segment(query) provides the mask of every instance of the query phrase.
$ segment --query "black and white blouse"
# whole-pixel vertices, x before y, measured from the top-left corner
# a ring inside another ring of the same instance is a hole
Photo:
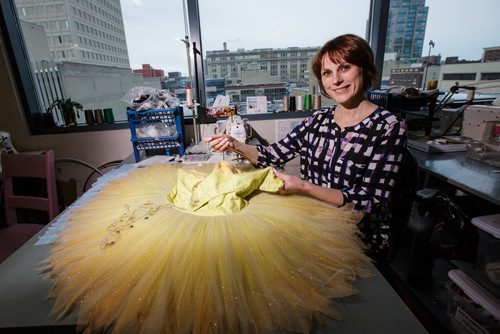
[[[374,212],[379,204],[385,202],[389,197],[403,156],[404,148],[406,144],[406,123],[392,113],[379,107],[371,114],[361,122],[351,127],[341,128],[334,121],[335,107],[317,110],[282,139],[268,146],[257,146],[259,156],[256,166],[261,167],[270,165],[280,167],[298,155],[300,159],[300,178],[320,186],[338,189],[342,192],[344,199],[344,204],[349,204],[356,210],[368,213]],[[388,230],[381,225],[377,229]],[[373,239],[374,235],[365,237]],[[386,239],[385,235],[379,238]],[[371,231],[376,234],[380,232]]]

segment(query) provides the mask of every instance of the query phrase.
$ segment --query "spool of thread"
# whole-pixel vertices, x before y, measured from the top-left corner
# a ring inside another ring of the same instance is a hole
[[[94,112],[95,123],[98,124],[103,124],[104,122],[103,112],[102,109],[95,109]]]
[[[313,110],[316,110],[321,109],[321,95],[319,94],[315,94],[313,97],[313,107],[312,105]]]
[[[86,110],[84,111],[86,124],[89,125],[93,125],[95,122],[93,110],[89,109],[91,110]]]
[[[289,111],[296,111],[296,100],[295,96],[290,96],[289,99]]]
[[[297,111],[302,111],[303,109],[303,100],[304,100],[302,95],[298,95],[296,98],[296,107]]]
[[[104,111],[104,119],[105,123],[109,124],[113,124],[115,120],[114,118],[113,109],[111,108],[105,108]]]
[[[288,112],[289,110],[289,98],[288,96],[284,96],[283,99],[283,110],[284,112]]]
[[[312,95],[310,94],[306,94],[304,97],[304,110],[309,111],[307,110],[311,110],[312,104]]]
[[[428,90],[432,90],[437,89],[437,85],[438,81],[436,80],[428,80],[426,85],[426,89]]]
[[[189,108],[193,107],[193,103],[192,92],[190,85],[189,84],[186,88],[186,104],[188,108]]]

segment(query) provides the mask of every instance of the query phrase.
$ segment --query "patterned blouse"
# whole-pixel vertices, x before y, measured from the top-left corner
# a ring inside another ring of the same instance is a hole
[[[379,203],[383,203],[388,199],[403,156],[403,150],[406,144],[406,123],[388,111],[379,107],[359,124],[342,129],[334,121],[335,107],[318,110],[279,141],[268,146],[257,145],[259,154],[257,166],[262,167],[270,165],[281,167],[288,161],[299,155],[300,159],[300,170],[301,178],[319,186],[339,189],[342,193],[344,198],[344,204],[351,204],[354,210],[361,210],[367,213],[374,212]],[[383,248],[388,245],[387,226],[371,226],[370,231],[362,231],[363,234],[372,234],[361,237],[372,247]],[[377,245],[371,245],[372,241]]]

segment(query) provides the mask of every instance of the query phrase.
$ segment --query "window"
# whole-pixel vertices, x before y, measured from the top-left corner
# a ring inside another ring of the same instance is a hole
[[[319,48],[328,40],[337,35],[350,32],[365,37],[370,1],[366,0],[358,1],[354,4],[338,0],[314,0],[306,6],[325,13],[338,13],[338,9],[342,7],[342,15],[335,15],[335,25],[330,19],[318,20],[311,16],[304,18],[304,3],[300,1],[293,1],[285,3],[261,0],[248,1],[242,0],[222,0],[216,1],[198,0],[200,21],[203,41],[203,48],[208,66],[213,63],[210,55],[215,52],[222,52],[229,60],[228,64],[232,67],[238,66],[242,71],[231,71],[232,78],[240,80],[238,96],[242,103],[239,109],[244,111],[246,97],[252,94],[264,95],[278,104],[286,94],[295,94],[294,89],[318,92],[317,85],[311,75],[305,75],[310,61]],[[237,8],[236,24],[229,29],[222,23],[220,14],[227,8]],[[269,91],[267,86],[272,83],[284,84],[284,89]],[[300,22],[300,24],[284,24],[284,20],[288,22],[293,21]],[[251,63],[254,59],[260,59],[256,67]],[[257,16],[261,22],[266,24],[255,24]],[[214,101],[207,99],[206,103],[209,105]]]
[[[481,80],[500,80],[500,72],[495,72],[497,73],[481,73]]]
[[[77,127],[70,129],[65,127],[64,119],[57,107],[52,114],[53,125],[42,120],[45,112],[56,99],[68,99],[79,103],[87,110],[112,108],[115,121],[126,127],[126,103],[122,101],[123,96],[134,86],[150,86],[154,88],[164,88],[168,73],[187,73],[186,45],[180,40],[186,35],[182,1],[113,1],[91,0],[84,1],[62,0],[55,3],[51,0],[37,0],[35,6],[33,0],[2,0],[2,29],[7,35],[16,54],[21,55],[24,48],[29,56],[28,64],[22,64],[23,57],[15,55],[21,74],[23,91],[36,94],[26,94],[27,116],[32,134],[90,130],[86,123],[84,115],[80,113]],[[153,77],[132,73],[132,69],[140,69],[145,62],[150,62],[153,67],[165,72]],[[148,20],[152,13],[162,13],[169,12],[168,20]],[[170,40],[165,44],[165,31],[169,31]],[[16,34],[19,30],[22,34],[22,43]],[[152,37],[154,31],[163,32]],[[172,42],[174,36],[180,37]]]
[[[443,80],[447,80],[462,81],[460,80],[472,81],[476,79],[476,73],[443,73],[442,78]]]
[[[36,1],[37,10],[32,0],[7,0],[2,2],[2,11],[9,36],[15,48],[22,50],[24,44],[31,59],[28,68],[22,69],[23,91],[37,93],[27,98],[28,119],[42,114],[56,97],[70,98],[82,104],[84,109],[112,108],[118,122],[125,122],[126,105],[121,99],[131,87],[144,85],[168,89],[177,93],[182,101],[184,84],[194,79],[189,74],[188,59],[193,55],[182,40],[189,34],[184,24],[184,9],[195,2],[199,7],[199,27],[203,34],[203,48],[201,56],[205,62],[203,78],[213,71],[208,64],[216,59],[224,59],[226,71],[216,67],[214,77],[228,76],[244,88],[230,95],[241,97],[247,94],[263,94],[277,101],[297,88],[318,92],[317,84],[313,80],[308,68],[310,60],[321,45],[335,35],[353,33],[365,37],[371,0],[360,0],[353,3],[337,0],[314,0],[307,5],[325,13],[336,13],[342,7],[342,15],[335,15],[335,25],[330,19],[318,20],[304,11],[304,3],[297,1],[285,4],[266,1],[222,0],[215,2],[206,0],[144,1],[61,0],[55,3],[51,0]],[[236,8],[237,17],[231,29],[221,22],[220,13],[228,8]],[[141,71],[142,65],[148,63],[155,69],[164,70],[163,76],[147,77],[143,74],[131,73],[135,69]],[[251,83],[284,83],[285,89],[266,91],[264,87],[250,88]],[[22,29],[24,42],[18,43],[14,25],[23,25],[27,21],[37,29]],[[64,90],[47,91],[39,84],[43,79],[55,84],[60,80]],[[46,133],[57,130],[53,128],[46,131],[33,119],[30,123],[32,133]],[[155,19],[155,13],[169,13],[168,18]],[[56,128],[65,124],[60,115],[56,120]],[[284,24],[284,19],[301,22],[295,25]],[[85,118],[81,115],[78,126],[85,128]],[[22,51],[15,51],[20,65]],[[202,102],[209,105],[212,101],[208,97]],[[257,66],[250,66],[257,59],[261,60]],[[69,73],[79,73],[78,77],[65,75]],[[256,24],[256,17],[266,25]],[[401,27],[407,22],[401,19]],[[224,93],[223,82],[220,92]],[[36,38],[34,34],[45,38]]]

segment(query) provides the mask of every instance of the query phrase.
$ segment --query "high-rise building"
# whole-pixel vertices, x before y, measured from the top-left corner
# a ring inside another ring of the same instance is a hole
[[[420,61],[422,55],[428,12],[429,7],[425,6],[425,0],[390,0],[389,17],[388,22],[385,53],[396,53],[398,61],[413,63]]]
[[[20,20],[43,26],[46,35],[52,60],[67,61],[97,65],[124,67],[130,67],[120,0],[110,0],[106,1],[98,0],[15,0],[18,16]]]

